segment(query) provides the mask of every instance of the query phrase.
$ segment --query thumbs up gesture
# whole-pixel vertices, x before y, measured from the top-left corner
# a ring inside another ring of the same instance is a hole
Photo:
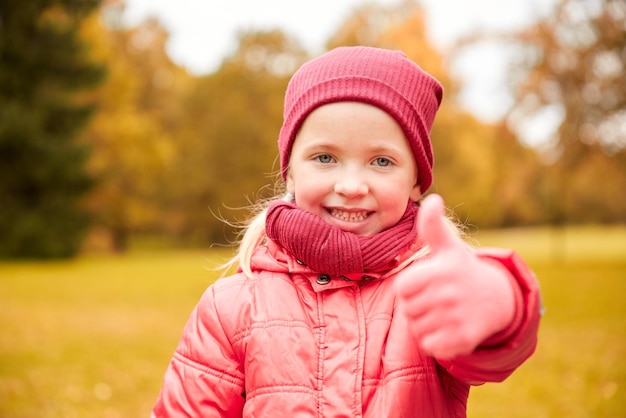
[[[424,199],[418,214],[418,235],[430,248],[430,253],[425,259],[415,262],[398,274],[395,285],[400,301],[401,310],[408,319],[412,333],[423,351],[437,358],[448,359],[461,355],[469,354],[484,340],[507,327],[513,320],[515,308],[514,292],[506,269],[495,262],[479,258],[445,222],[443,199],[437,195],[430,195]]]

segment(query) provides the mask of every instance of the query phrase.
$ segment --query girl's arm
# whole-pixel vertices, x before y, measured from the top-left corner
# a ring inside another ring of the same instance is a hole
[[[428,256],[408,266],[398,274],[395,285],[401,303],[400,308],[409,321],[409,327],[422,351],[434,357],[453,375],[463,381],[474,384],[502,380],[531,355],[535,348],[541,307],[537,280],[520,257],[510,250],[486,249],[477,251],[467,246],[456,233],[447,226],[443,213],[443,201],[438,195],[430,195],[422,203],[417,221],[419,238],[431,248]]]
[[[513,251],[493,248],[477,250],[477,255],[482,259],[489,262],[499,264],[500,268],[509,279],[514,292],[515,306],[513,320],[502,330],[490,336],[479,344],[477,348],[469,354],[455,357],[451,359],[439,359],[438,362],[457,378],[470,384],[481,384],[485,382],[501,381],[506,378],[529,357],[533,354],[537,344],[537,335],[542,309],[539,286],[534,274],[517,254]]]
[[[166,371],[162,388],[150,417],[241,417],[244,399],[244,380],[242,368],[223,328],[215,304],[215,285],[212,285],[204,294],[188,320],[177,348]]]

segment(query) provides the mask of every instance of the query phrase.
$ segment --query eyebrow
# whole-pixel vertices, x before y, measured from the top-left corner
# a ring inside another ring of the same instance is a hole
[[[303,149],[308,150],[323,149],[336,150],[340,148],[335,143],[330,140],[322,139],[312,139],[314,140],[309,140],[309,142],[303,146]]]
[[[367,150],[374,153],[393,153],[401,155],[404,151],[393,145],[389,145],[386,141],[382,140],[376,142],[371,146],[366,147]],[[341,148],[332,141],[324,139],[313,139],[303,147],[308,150],[320,148],[331,150],[336,150]]]
[[[382,145],[378,144],[375,144],[375,145],[367,149],[374,152],[389,153],[402,154],[402,150],[395,146],[386,144]]]

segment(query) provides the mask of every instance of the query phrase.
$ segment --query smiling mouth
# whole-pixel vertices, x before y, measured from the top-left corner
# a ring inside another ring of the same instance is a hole
[[[330,213],[333,217],[343,221],[350,222],[359,222],[364,221],[368,217],[368,213],[364,211],[356,212],[351,212],[335,209],[330,209]]]

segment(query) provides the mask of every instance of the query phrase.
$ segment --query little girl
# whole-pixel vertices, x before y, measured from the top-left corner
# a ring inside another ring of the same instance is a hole
[[[432,183],[433,156],[429,133],[442,98],[441,84],[398,51],[361,47],[339,47],[305,64],[293,75],[285,95],[284,121],[278,140],[282,175],[288,196],[273,201],[249,225],[237,255],[238,273],[210,286],[192,313],[169,366],[151,417],[465,417],[469,386],[505,379],[534,352],[541,308],[536,280],[522,260],[512,251],[496,249],[477,250],[467,247],[443,215],[445,205],[437,194],[421,199]]]

